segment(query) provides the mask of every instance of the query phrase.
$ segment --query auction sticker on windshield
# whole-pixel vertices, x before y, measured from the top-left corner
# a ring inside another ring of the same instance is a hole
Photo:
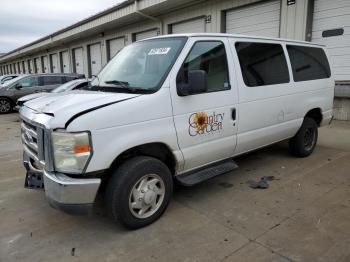
[[[148,55],[161,55],[166,54],[172,49],[169,47],[166,47],[162,48],[153,48],[149,51]]]

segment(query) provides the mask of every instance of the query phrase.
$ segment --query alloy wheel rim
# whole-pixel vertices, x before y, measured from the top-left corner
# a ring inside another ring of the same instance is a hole
[[[5,100],[1,99],[3,100],[0,100],[0,112],[4,113],[9,112],[9,111],[11,107],[9,102]]]
[[[130,193],[129,200],[129,208],[131,212],[135,217],[143,219],[147,218],[151,216],[158,211],[164,200],[165,192],[165,185],[162,179],[158,175],[154,174],[147,174],[139,179],[135,184],[132,189]]]

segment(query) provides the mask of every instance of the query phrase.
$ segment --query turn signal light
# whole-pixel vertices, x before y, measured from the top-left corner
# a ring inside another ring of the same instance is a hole
[[[83,153],[87,153],[90,152],[90,146],[87,144],[83,144],[85,145],[78,145],[74,146],[73,150],[75,154]]]

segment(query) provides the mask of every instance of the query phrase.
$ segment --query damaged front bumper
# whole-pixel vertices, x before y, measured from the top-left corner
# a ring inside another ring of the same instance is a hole
[[[72,178],[64,174],[53,172],[49,172],[44,169],[42,171],[36,168],[32,165],[29,157],[24,152],[24,165],[27,171],[25,183],[25,188],[40,189],[44,189],[47,199],[51,206],[70,214],[87,214],[91,212],[99,188],[102,180],[98,178]]]

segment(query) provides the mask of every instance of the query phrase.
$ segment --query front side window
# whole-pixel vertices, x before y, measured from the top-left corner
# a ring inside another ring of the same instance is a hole
[[[294,81],[298,82],[303,81],[321,79],[328,78],[331,76],[330,67],[327,58],[323,49],[319,48],[300,46],[287,45],[287,48],[291,63],[293,73]]]
[[[29,77],[19,81],[18,84],[19,85],[23,88],[29,88],[33,87],[38,86],[38,77]]]
[[[228,66],[226,53],[224,44],[219,41],[201,41],[196,43],[195,43],[178,73],[177,78],[177,85],[187,85],[189,72],[193,70],[202,70],[206,72],[207,78],[207,92],[221,91],[230,89],[229,78]]]
[[[250,87],[288,83],[290,79],[285,55],[282,46],[279,44],[262,43],[248,42],[239,42],[235,44],[239,60],[243,78],[246,85]]]
[[[164,38],[154,39],[137,42],[124,48],[105,66],[92,83],[92,87],[108,87],[101,90],[112,90],[110,89],[140,92],[152,92],[159,89],[159,88],[181,50],[187,38],[185,37],[175,37],[173,38]]]

